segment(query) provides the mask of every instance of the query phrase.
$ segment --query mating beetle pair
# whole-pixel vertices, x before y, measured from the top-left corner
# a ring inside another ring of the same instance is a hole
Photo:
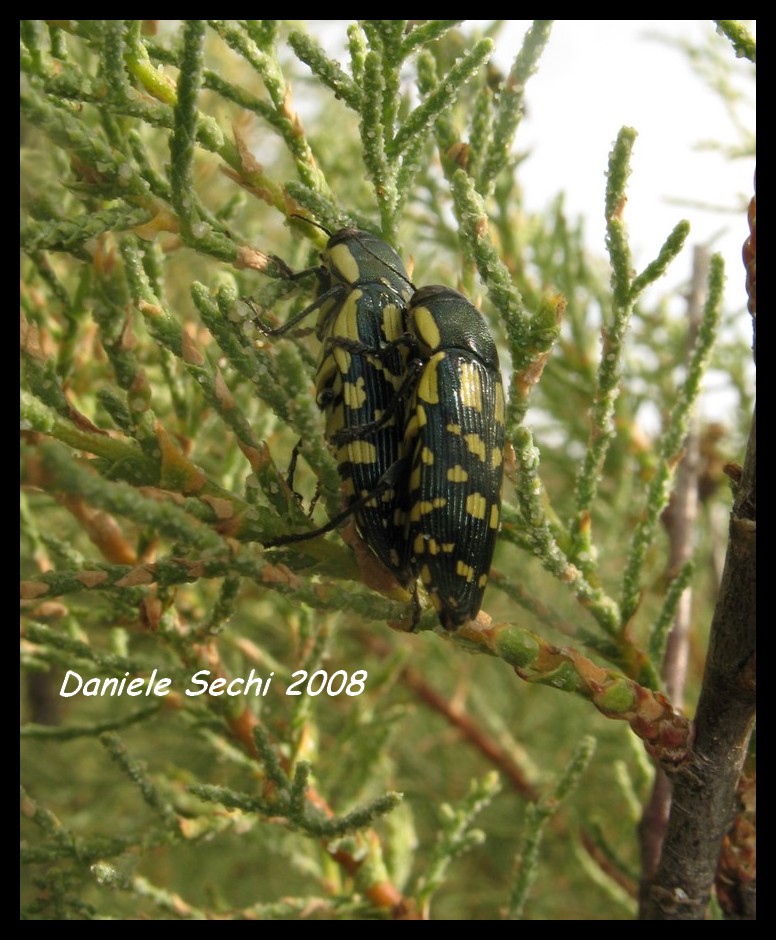
[[[504,396],[496,346],[479,311],[459,292],[439,285],[414,289],[396,251],[371,233],[345,228],[332,234],[322,255],[315,302],[290,322],[272,333],[280,334],[317,308],[316,333],[322,345],[316,376],[317,401],[325,415],[327,440],[335,453],[349,505],[364,541],[405,587],[419,576],[444,627],[452,631],[478,615],[498,533],[503,471]]]

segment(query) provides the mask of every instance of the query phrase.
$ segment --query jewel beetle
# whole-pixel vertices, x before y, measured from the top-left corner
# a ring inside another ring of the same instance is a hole
[[[363,540],[403,586],[412,579],[405,533],[406,487],[395,477],[400,467],[404,420],[404,401],[396,395],[404,380],[407,356],[405,312],[413,288],[399,255],[390,245],[368,231],[346,227],[331,234],[315,272],[317,280],[314,302],[281,327],[273,330],[259,324],[265,333],[281,336],[317,309],[316,334],[321,344],[315,379],[316,400],[325,417],[325,436],[335,455],[346,496]],[[289,537],[275,544],[311,537],[318,532]],[[323,529],[329,529],[346,515],[347,511]]]
[[[503,473],[505,399],[496,345],[481,314],[465,296],[450,288],[435,285],[418,288],[408,303],[406,319],[408,333],[412,340],[412,360],[408,365],[410,389],[406,401],[403,452],[408,463],[408,498],[405,532],[414,574],[419,575],[444,628],[454,630],[478,615],[487,583],[499,527]]]

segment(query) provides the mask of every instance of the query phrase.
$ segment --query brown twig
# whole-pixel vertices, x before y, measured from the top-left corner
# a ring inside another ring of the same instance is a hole
[[[429,685],[414,668],[406,666],[402,675],[403,680],[425,704],[445,717],[448,722],[459,731],[466,740],[486,757],[505,777],[515,790],[531,801],[536,801],[540,795],[539,791],[530,783],[523,772],[503,749],[484,730],[481,725],[452,704]]]
[[[426,705],[443,716],[450,725],[458,730],[466,741],[486,757],[496,769],[500,771],[515,790],[529,800],[534,801],[539,798],[540,793],[506,751],[484,730],[482,726],[430,685],[417,670],[408,665],[403,668],[400,677],[401,681]],[[388,645],[378,637],[370,636],[363,640],[376,655],[387,656],[389,651]]]
[[[624,872],[620,866],[612,859],[608,855],[596,841],[591,833],[583,828],[580,833],[582,846],[601,871],[624,890],[632,898],[636,898],[638,891],[634,879]]]
[[[674,780],[673,800],[661,860],[645,906],[644,919],[704,919],[723,839],[732,820],[737,783],[755,716],[755,674],[756,652],[755,622],[756,548],[755,536],[756,448],[756,421],[753,422],[741,486],[733,508],[730,527],[730,539],[720,593],[712,622],[710,646],[695,723],[695,739],[689,760],[679,769]]]
[[[756,713],[756,413],[752,421],[747,451],[731,514],[728,547],[722,580],[712,622],[709,649],[695,723],[695,737],[689,760],[676,771],[673,799],[660,862],[642,912],[642,919],[700,920],[704,918],[724,841],[733,819],[740,775]]]
[[[691,420],[685,442],[683,459],[677,471],[676,484],[670,503],[663,515],[663,520],[669,539],[668,573],[673,576],[692,558],[698,506],[698,484],[700,449],[699,421],[696,414]],[[645,808],[640,825],[642,876],[642,904],[658,865],[671,802],[671,786],[663,770],[658,766],[650,800]],[[672,629],[667,641],[662,670],[665,692],[675,708],[682,709],[689,654],[689,641],[692,612],[692,589],[688,585],[679,601]],[[687,350],[693,349],[702,318],[706,285],[710,264],[709,251],[704,247],[695,247],[692,281],[688,299]]]

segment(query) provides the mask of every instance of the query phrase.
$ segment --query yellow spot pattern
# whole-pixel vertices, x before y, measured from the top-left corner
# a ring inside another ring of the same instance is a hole
[[[357,261],[348,247],[343,243],[333,247],[329,253],[330,262],[330,266],[337,270],[345,281],[352,284],[358,281],[359,275],[359,269]]]
[[[344,407],[341,401],[336,407],[329,409],[326,427],[328,436],[331,437],[344,427]]]
[[[466,434],[464,438],[468,451],[477,456],[483,461],[485,461],[486,454],[485,443],[478,434]]]
[[[395,304],[387,304],[383,310],[383,328],[386,340],[391,341],[399,337],[403,332],[403,328],[401,312]]]
[[[463,362],[460,368],[460,388],[459,393],[462,404],[475,409],[481,413],[482,411],[482,396],[479,372],[477,368],[473,363]]]
[[[427,363],[422,372],[418,387],[418,397],[429,404],[439,404],[439,399],[437,365],[433,359]]]
[[[346,337],[356,340],[359,340],[358,319],[358,302],[363,295],[363,291],[353,288],[341,308],[332,327],[331,336]]]
[[[362,407],[366,400],[366,392],[364,386],[365,384],[363,376],[359,376],[356,383],[344,382],[343,393],[344,401],[346,405],[353,409],[358,409]]]
[[[435,318],[426,307],[417,307],[414,312],[414,317],[416,333],[423,344],[431,351],[437,350],[441,344],[441,339]]]
[[[505,419],[505,403],[503,387],[500,382],[496,384],[495,394],[494,411],[495,419],[499,424],[503,424]]]
[[[418,522],[422,516],[430,513],[437,509],[444,508],[447,503],[447,499],[443,497],[438,497],[431,501],[421,500],[416,502],[412,507],[410,514],[410,522]]]
[[[338,369],[338,364],[332,355],[327,355],[320,364],[316,378],[316,388],[318,392],[322,391],[330,382]]]
[[[468,514],[477,519],[484,519],[487,506],[487,502],[484,496],[479,493],[472,493],[467,497],[466,504],[466,510]]]
[[[432,555],[437,555],[440,551],[439,543],[433,538],[419,534],[415,539],[413,543],[413,550],[416,555],[421,555],[425,553]]]
[[[362,440],[358,440],[349,444],[347,450],[351,462],[355,464],[368,464],[375,463],[377,458],[377,454],[375,445]]]
[[[345,374],[350,370],[352,359],[349,352],[340,347],[334,347],[332,350],[332,355],[337,365],[337,367],[342,374]]]

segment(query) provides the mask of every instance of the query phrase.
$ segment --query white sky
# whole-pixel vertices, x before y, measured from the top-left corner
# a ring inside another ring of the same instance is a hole
[[[637,271],[653,259],[674,224],[685,218],[692,224],[688,246],[667,276],[666,289],[689,280],[693,245],[708,243],[725,258],[728,282],[726,307],[745,308],[741,246],[748,233],[745,212],[709,212],[693,205],[700,202],[728,209],[745,204],[752,195],[754,158],[731,160],[716,152],[697,149],[701,140],[740,145],[741,141],[719,97],[691,67],[687,55],[648,36],[655,33],[701,46],[712,36],[722,57],[735,65],[750,106],[740,110],[740,119],[754,127],[754,83],[745,79],[752,66],[736,59],[727,39],[717,35],[712,20],[557,20],[525,95],[526,115],[515,138],[518,151],[530,154],[518,170],[527,210],[543,211],[561,191],[565,194],[567,215],[583,218],[588,249],[595,255],[605,258],[603,204],[608,154],[620,128],[626,124],[639,132],[633,153],[626,214]],[[507,73],[532,20],[507,20],[496,40],[495,63]],[[344,50],[346,21],[322,20],[307,23],[319,40],[336,56],[348,60]],[[493,21],[468,20],[461,29],[482,29]]]
[[[745,213],[712,212],[670,201],[685,200],[730,208],[753,195],[754,158],[731,161],[718,153],[697,149],[698,142],[711,140],[742,143],[718,96],[691,67],[685,53],[646,37],[651,32],[702,44],[710,34],[734,61],[727,39],[716,35],[711,20],[560,20],[555,22],[536,74],[529,80],[526,90],[527,114],[517,134],[517,148],[530,154],[519,170],[527,209],[542,210],[560,190],[565,193],[567,214],[583,217],[588,248],[597,255],[604,255],[603,195],[608,154],[620,128],[626,124],[637,130],[625,217],[631,236],[637,270],[653,259],[667,234],[681,218],[691,221],[690,245],[708,243],[725,258],[727,275],[726,306],[734,309],[745,306],[741,247],[748,233]],[[514,20],[497,41],[498,65],[508,69],[531,22]],[[693,253],[686,248],[669,273],[667,285],[687,281]],[[751,107],[741,109],[741,118],[754,128],[754,82],[739,84],[751,97]],[[748,63],[735,62],[745,74]]]

